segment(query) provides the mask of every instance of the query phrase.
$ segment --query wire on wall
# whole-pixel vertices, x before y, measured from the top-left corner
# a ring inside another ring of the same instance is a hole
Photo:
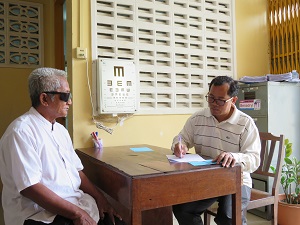
[[[81,0],[79,0],[79,46],[82,47],[82,7]]]
[[[133,114],[121,114],[121,116],[117,115],[118,114],[113,115],[107,114],[109,115],[101,115],[101,119],[99,115],[99,119],[101,120],[96,119],[95,115],[94,114],[94,106],[92,96],[91,87],[89,78],[88,73],[89,69],[88,67],[88,63],[87,59],[85,59],[86,63],[86,70],[87,82],[89,91],[89,95],[91,103],[92,111],[92,119],[97,128],[105,131],[110,134],[112,134],[114,130],[114,128],[118,126],[118,125],[122,126],[125,120],[133,116]],[[113,123],[115,123],[116,124],[112,127],[108,127],[104,125],[104,122]]]

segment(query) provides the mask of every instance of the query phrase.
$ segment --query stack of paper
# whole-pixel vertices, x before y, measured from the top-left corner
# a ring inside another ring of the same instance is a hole
[[[263,82],[267,82],[268,80],[267,76],[252,76],[254,77],[249,76],[245,76],[239,79],[241,80],[238,81],[245,83],[254,83]]]
[[[268,80],[271,81],[287,81],[292,80],[292,74],[290,71],[289,73],[279,74],[267,74]]]

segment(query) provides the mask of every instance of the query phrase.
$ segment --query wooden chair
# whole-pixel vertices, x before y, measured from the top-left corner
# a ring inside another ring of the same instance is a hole
[[[263,191],[253,188],[251,190],[251,198],[247,210],[248,210],[265,206],[270,207],[272,206],[272,215],[273,213],[272,221],[271,225],[277,225],[278,198],[280,182],[281,174],[282,167],[284,158],[284,135],[275,136],[269,133],[260,132],[261,146],[261,152],[260,157],[261,159],[261,163],[258,169],[253,173],[269,177],[273,178],[272,191],[271,193]],[[204,225],[210,225],[210,215],[216,216],[216,209],[209,208],[204,213]],[[276,161],[276,173],[274,173],[269,169],[272,162]],[[278,148],[275,148],[277,143]]]

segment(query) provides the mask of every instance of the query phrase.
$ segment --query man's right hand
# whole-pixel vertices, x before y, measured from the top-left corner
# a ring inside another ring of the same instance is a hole
[[[174,148],[174,153],[176,157],[183,158],[185,154],[186,154],[188,150],[187,146],[185,146],[185,145],[181,143],[177,143]]]
[[[97,225],[97,222],[93,220],[88,213],[79,207],[64,199],[59,196],[51,190],[42,184],[38,183],[29,187],[19,192],[24,196],[30,199],[34,202],[48,211],[54,214],[60,215],[73,221],[74,225]]]
[[[77,213],[80,215],[74,219],[73,220],[74,225],[97,225],[96,221],[94,221],[94,219],[90,217],[88,213],[85,212],[87,211],[81,210]]]

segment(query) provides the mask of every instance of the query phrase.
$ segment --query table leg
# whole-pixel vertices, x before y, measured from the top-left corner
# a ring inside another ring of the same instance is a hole
[[[242,212],[241,201],[241,197],[237,197],[240,196],[241,196],[241,190],[237,190],[237,192],[236,194],[232,194],[232,213],[233,225],[241,225],[241,216]]]
[[[152,224],[159,225],[171,225],[173,224],[173,220],[172,207],[170,206],[168,207],[158,208],[156,209],[146,210],[142,212],[142,225],[154,225]]]
[[[132,224],[130,225],[142,225],[142,215],[141,211],[134,210],[133,212],[132,210]]]

